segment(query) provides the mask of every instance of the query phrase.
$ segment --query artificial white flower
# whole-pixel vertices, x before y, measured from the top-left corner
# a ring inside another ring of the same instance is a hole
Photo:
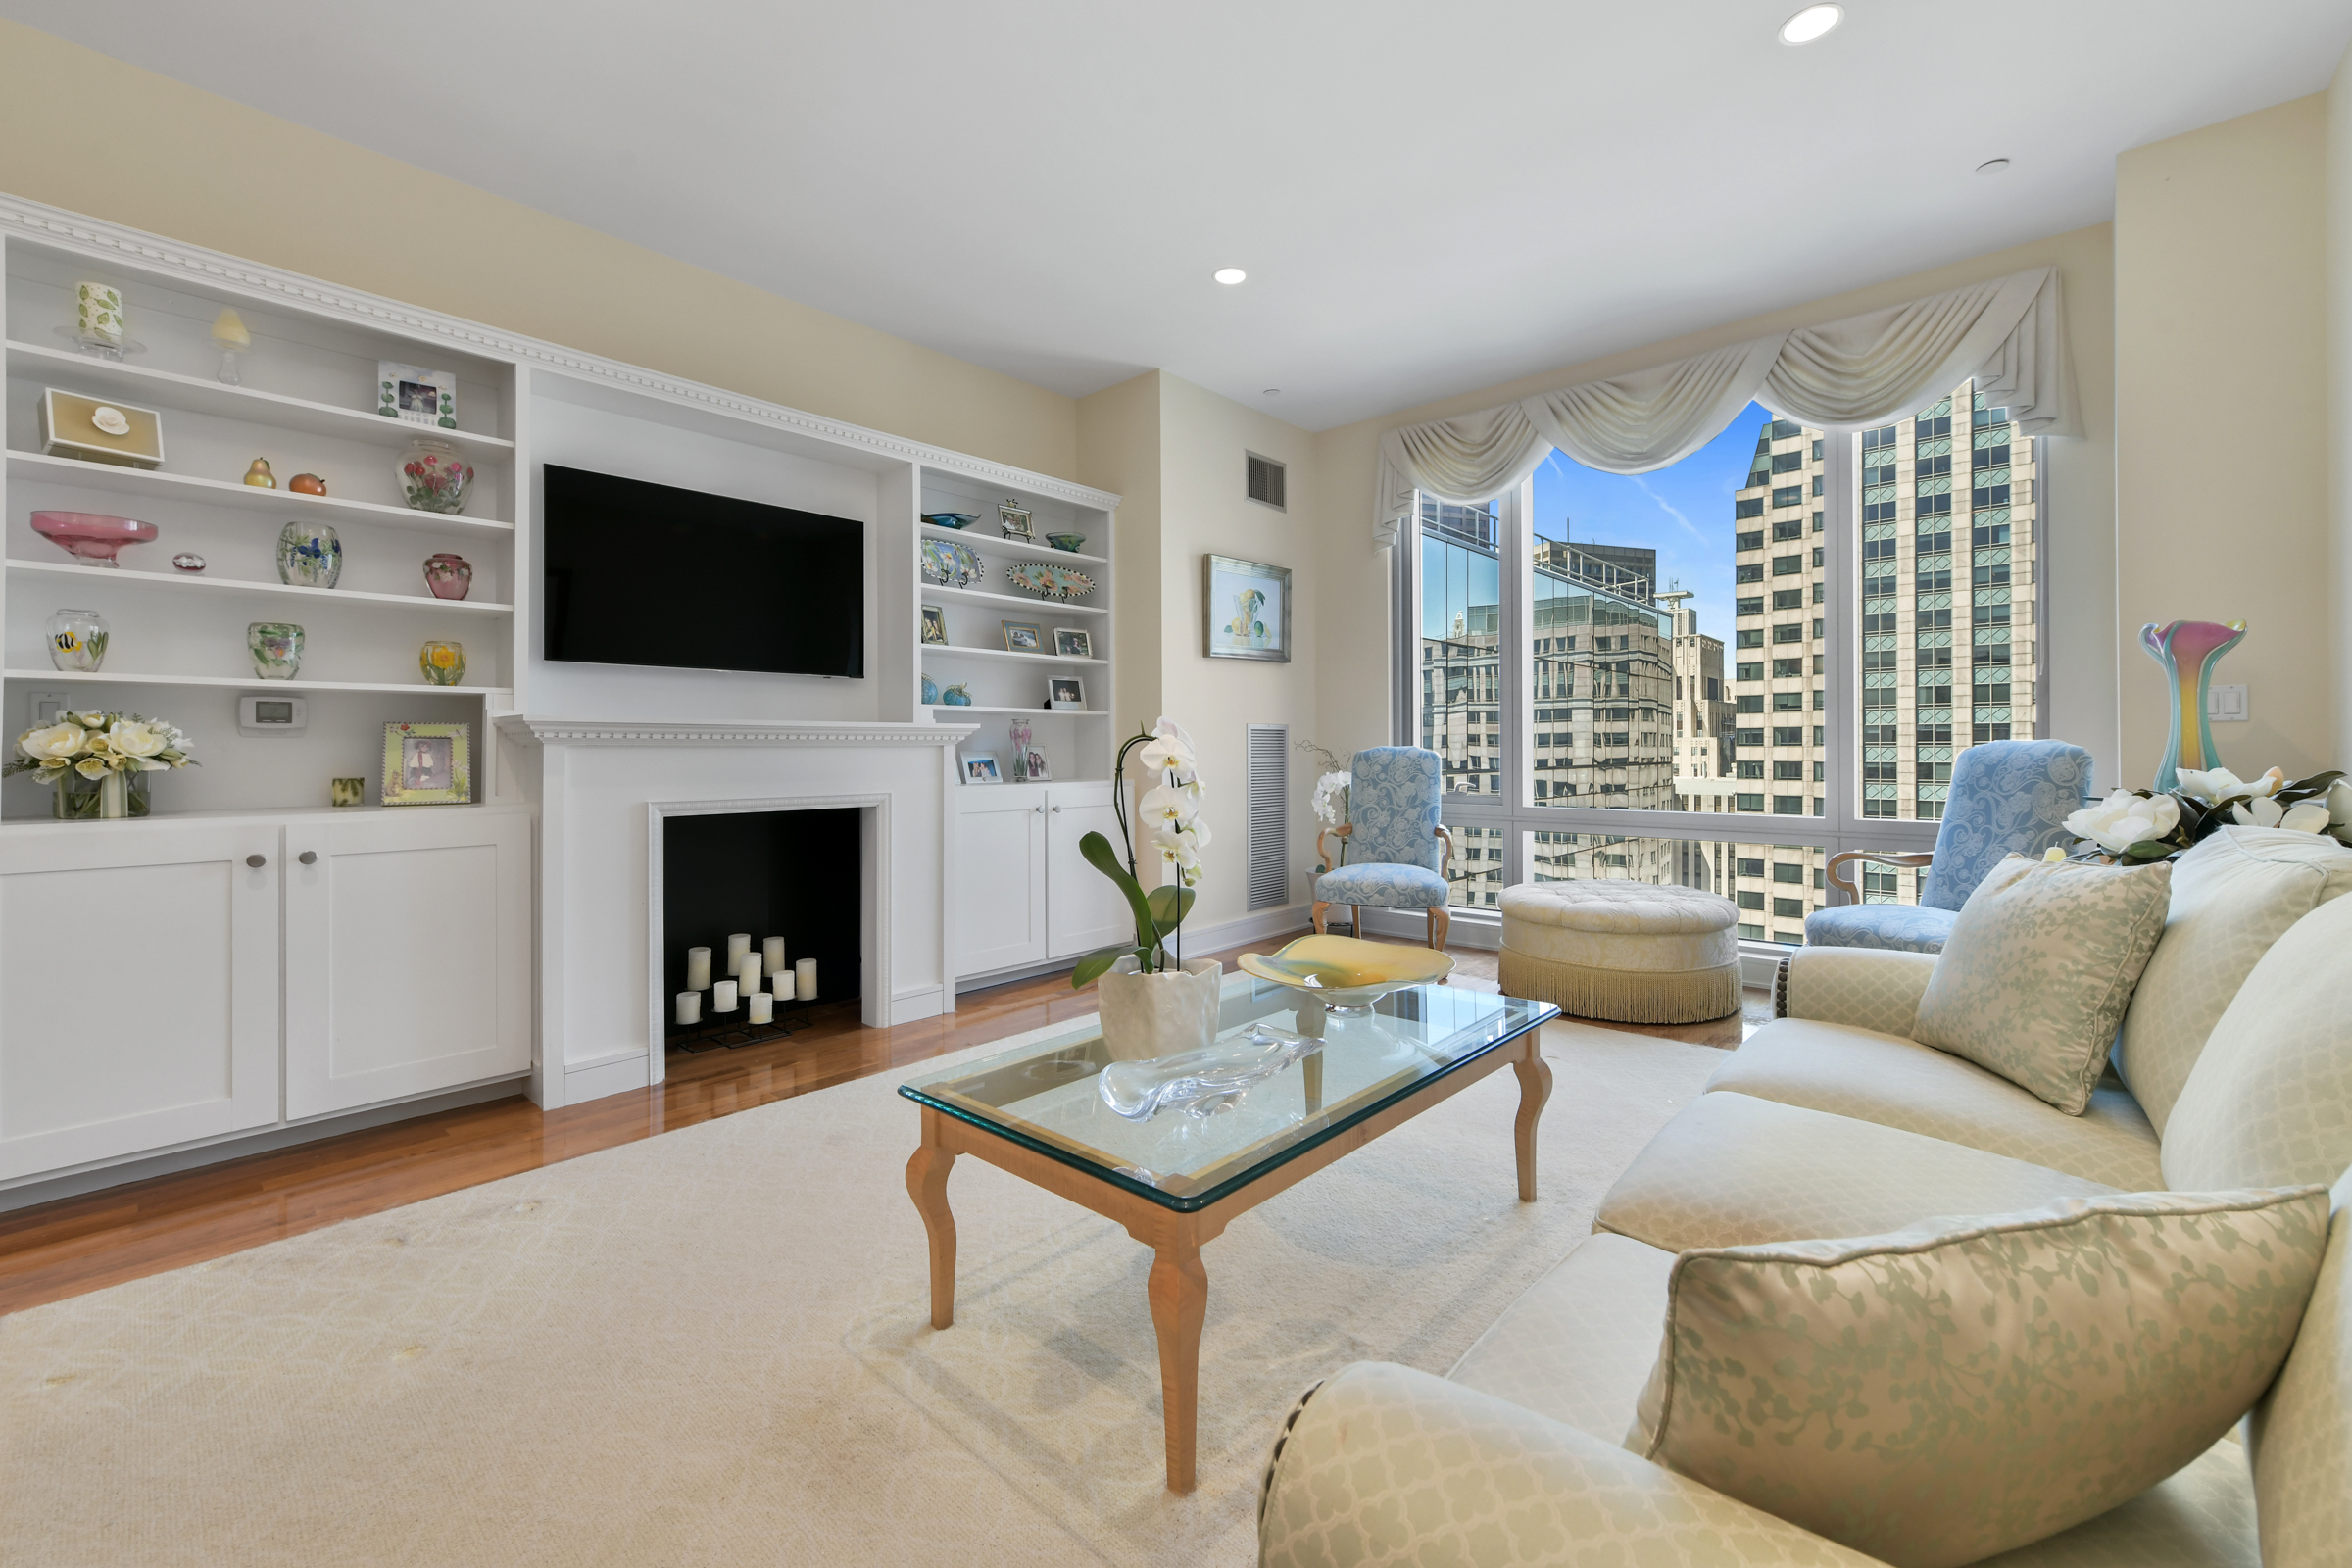
[[[74,770],[86,779],[97,780],[107,775],[112,769],[107,761],[97,757],[85,757],[74,764]]]
[[[2066,829],[2081,838],[2090,839],[2111,854],[2121,854],[2134,844],[2149,840],[2161,840],[2174,831],[2180,820],[2180,804],[2167,794],[2145,799],[2120,788],[2100,804],[2074,811],[2065,821]]]
[[[1146,792],[1139,803],[1139,814],[1146,819],[1164,820],[1182,826],[1191,824],[1199,814],[1199,788],[1198,784],[1173,786],[1163,784]]]
[[[2320,801],[2307,801],[2286,808],[2278,825],[2288,830],[2317,834],[2324,833],[2329,825],[2329,813],[2327,805]]]
[[[1143,766],[1150,770],[1176,774],[1178,783],[1193,783],[1197,781],[1197,756],[1192,739],[1182,727],[1163,715],[1154,726],[1152,732],[1155,738],[1144,747],[1140,759]]]
[[[2233,794],[2246,792],[2246,785],[2226,766],[2210,770],[2201,770],[2182,768],[2177,770],[2178,787],[2180,791],[2208,805],[2216,804]]]
[[[101,711],[91,710],[83,712],[60,715],[75,722],[84,729],[95,730],[103,729],[108,721],[108,715]]]
[[[2266,796],[2258,796],[2250,800],[2239,803],[2232,808],[2232,819],[2238,824],[2265,827],[2278,826],[2285,813],[2278,802]]]
[[[142,720],[119,719],[109,726],[107,737],[111,750],[132,758],[151,758],[167,749],[168,737],[156,726]]]
[[[2352,779],[2339,779],[2331,785],[2325,799],[2329,814],[2330,825],[2338,827],[2352,826]]]
[[[18,738],[19,749],[27,757],[46,761],[73,758],[82,750],[87,731],[72,722],[61,722],[52,726],[27,730]]]
[[[1316,783],[1312,800],[1313,810],[1318,820],[1328,826],[1340,826],[1343,809],[1342,800],[1351,786],[1351,775],[1344,771],[1329,771],[1320,776]]]

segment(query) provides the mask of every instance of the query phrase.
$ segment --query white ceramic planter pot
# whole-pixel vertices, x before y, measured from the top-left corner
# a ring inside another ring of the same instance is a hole
[[[1153,974],[1140,973],[1134,956],[1121,956],[1097,982],[1102,1037],[1113,1060],[1145,1060],[1209,1046],[1215,1037],[1223,979],[1221,965],[1214,959],[1187,960],[1180,969]]]

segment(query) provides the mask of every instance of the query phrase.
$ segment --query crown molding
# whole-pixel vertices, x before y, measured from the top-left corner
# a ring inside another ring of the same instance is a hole
[[[1115,510],[1119,495],[808,413],[369,294],[1,193],[0,231],[20,233],[48,246],[168,272],[294,305],[310,312],[440,341],[481,356],[543,367],[686,405],[710,409],[835,445],[898,461],[922,465],[1100,510]]]
[[[724,721],[705,723],[660,723],[567,719],[506,713],[493,721],[500,730],[517,741],[538,745],[636,747],[696,746],[952,746],[977,731],[978,725],[858,722]]]

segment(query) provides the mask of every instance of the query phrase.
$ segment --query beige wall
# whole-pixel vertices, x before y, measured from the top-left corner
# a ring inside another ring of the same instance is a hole
[[[2036,630],[2046,672],[2041,695],[2050,732],[2092,750],[2101,781],[2115,781],[2122,753],[2115,705],[2118,652],[2113,585],[2115,444],[2113,246],[2112,228],[2104,223],[1690,335],[1324,432],[1314,441],[1323,496],[1318,568],[1326,604],[1347,609],[1323,617],[1317,650],[1318,699],[1326,742],[1343,751],[1387,742],[1390,728],[1391,678],[1390,552],[1370,548],[1377,437],[1395,426],[1470,412],[1540,391],[1642,368],[1763,334],[1840,318],[1961,284],[2038,266],[2056,266],[2061,274],[2083,436],[2051,441],[2043,511],[2051,622]]]
[[[2328,649],[2334,686],[2334,735],[2337,748],[2328,765],[2341,765],[2352,743],[2352,48],[2338,64],[2327,100],[2325,166],[2328,416],[2329,540],[2328,566],[2330,632]]]
[[[2142,623],[2188,619],[2249,622],[2247,638],[2220,663],[2217,681],[2248,684],[2252,721],[2214,728],[2224,762],[2242,773],[2278,764],[2291,776],[2333,764],[2339,694],[2331,651],[2328,506],[2328,448],[2323,251],[2327,95],[2315,95],[2127,152],[2118,159],[2116,236],[2119,630],[2130,641]],[[2170,708],[2159,665],[2135,648],[2124,655],[2121,687],[2128,781],[2143,785],[2162,757]]]
[[[1065,478],[1077,475],[1075,401],[585,228],[8,22],[0,22],[0,190],[787,406]]]
[[[1288,724],[1294,741],[1317,737],[1318,605],[1329,601],[1324,564],[1318,557],[1318,496],[1312,435],[1163,371],[1153,371],[1080,401],[1081,480],[1121,493],[1117,595],[1122,662],[1115,722],[1125,734],[1165,714],[1186,726],[1200,748],[1212,837],[1192,926],[1200,929],[1247,914],[1246,731],[1250,723]],[[1202,557],[1214,553],[1289,566],[1294,571],[1293,635],[1298,657],[1288,663],[1209,659],[1202,654]],[[1291,760],[1292,895],[1306,900],[1313,846],[1307,796],[1312,766],[1294,751]],[[1279,512],[1247,499],[1244,466],[1250,451],[1288,465],[1288,511]]]

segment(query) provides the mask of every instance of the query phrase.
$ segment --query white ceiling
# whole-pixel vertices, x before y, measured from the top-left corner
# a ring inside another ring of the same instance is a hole
[[[1774,33],[1799,0],[1277,0],[767,3],[753,0],[321,3],[318,0],[0,0],[0,15],[587,225],[1067,394],[1085,394],[1155,366],[1316,430],[2110,218],[2118,151],[2323,89],[2352,34],[2348,0],[1848,0],[1845,24],[1820,43],[1789,49]],[[1209,280],[1224,265],[1250,272],[1237,289]],[[2009,172],[1979,178],[1976,165],[2005,155]]]

